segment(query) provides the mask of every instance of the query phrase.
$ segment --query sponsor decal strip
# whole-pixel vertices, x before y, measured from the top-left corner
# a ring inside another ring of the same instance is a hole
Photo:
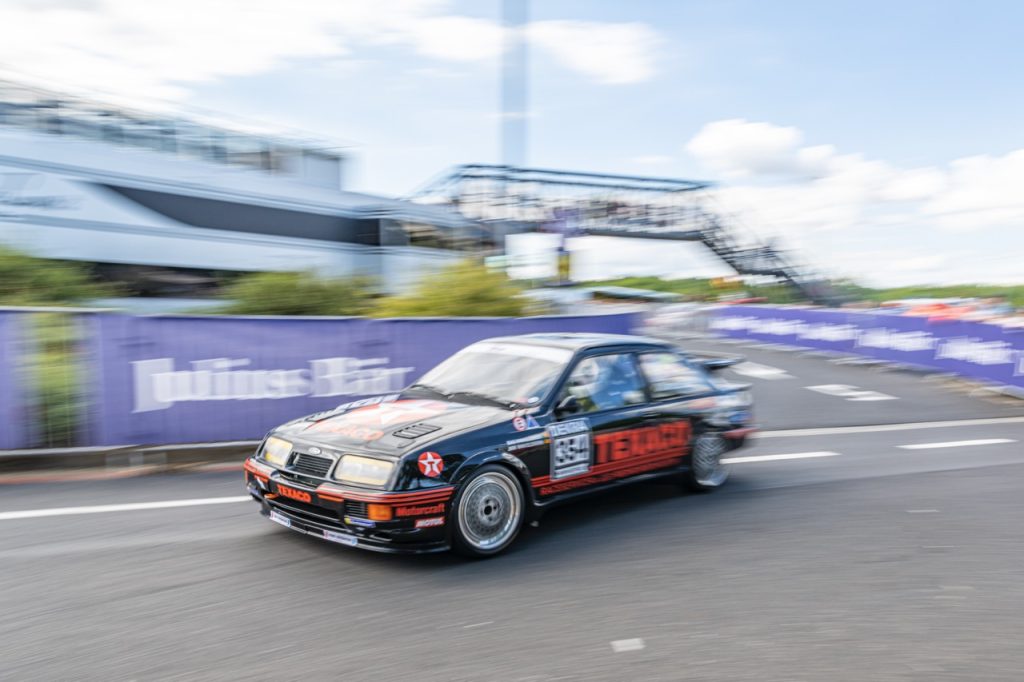
[[[589,473],[593,475],[602,475],[610,473],[616,473],[622,469],[630,469],[650,461],[665,462],[681,461],[686,453],[678,452],[662,453],[653,458],[646,457],[595,465]],[[541,476],[531,479],[533,487],[538,487],[547,485],[560,479],[553,479],[549,476]],[[589,480],[590,476],[571,479],[574,480]],[[630,474],[621,474],[625,476]]]
[[[677,454],[660,458],[620,464],[599,466],[586,476],[551,482],[541,480],[549,477],[540,477],[534,480],[533,485],[538,488],[539,494],[543,496],[610,481],[661,468],[666,468],[683,460],[682,455]]]
[[[400,517],[409,516],[422,516],[432,514],[444,513],[445,504],[441,502],[437,504],[421,506],[398,506],[395,511],[396,516]]]
[[[627,469],[637,465],[645,463],[649,461],[665,461],[682,460],[685,453],[677,452],[675,453],[664,453],[656,458],[650,458],[634,459],[623,461],[612,462],[598,465],[591,470],[590,474],[604,474],[616,472],[622,469]],[[551,479],[550,476],[541,476],[531,479],[534,487],[546,485],[559,479]],[[578,480],[585,480],[586,477],[579,477]]]
[[[414,492],[398,493],[356,493],[333,487],[328,484],[323,484],[315,490],[319,496],[337,500],[348,500],[390,504],[423,504],[432,502],[445,501],[451,497],[454,492],[454,487],[448,486],[441,488]]]
[[[588,429],[584,447],[588,452],[586,466],[574,466],[571,471],[562,466],[567,459],[573,466],[580,460],[578,447],[568,449],[568,455],[553,450],[551,475],[532,478],[532,484],[543,495],[625,477],[678,463],[685,455],[691,427],[688,421],[682,420],[658,425],[593,435],[595,465],[589,466],[590,434]],[[561,430],[577,431],[579,427],[573,423],[560,424]],[[569,436],[565,438],[555,437],[554,444],[577,436]],[[557,431],[552,435],[562,435]],[[559,479],[566,479],[563,484]]]
[[[278,483],[276,487],[277,491],[279,494],[292,499],[306,503],[312,503],[312,496],[310,492],[287,486]]]

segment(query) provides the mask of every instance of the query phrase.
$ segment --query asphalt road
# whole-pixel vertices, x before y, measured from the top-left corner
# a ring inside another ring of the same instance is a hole
[[[1019,680],[1024,678],[1024,502],[1024,410],[1013,404],[970,397],[907,374],[879,372],[776,352],[743,350],[754,363],[732,377],[753,383],[764,433],[738,457],[728,488],[710,495],[685,495],[669,484],[643,484],[552,511],[501,558],[471,563],[450,556],[396,557],[360,552],[301,537],[266,521],[244,500],[240,474],[199,474],[0,488],[0,680],[402,680]],[[198,506],[39,516],[36,510],[201,499]]]

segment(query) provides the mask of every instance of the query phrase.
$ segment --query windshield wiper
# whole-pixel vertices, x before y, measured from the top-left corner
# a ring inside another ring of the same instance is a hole
[[[507,409],[513,409],[520,406],[519,402],[512,401],[497,397],[473,391],[453,391],[446,396],[450,399],[461,396],[483,400]]]
[[[409,386],[408,389],[421,389],[435,394],[450,400],[451,394],[435,386],[421,383],[414,383]]]

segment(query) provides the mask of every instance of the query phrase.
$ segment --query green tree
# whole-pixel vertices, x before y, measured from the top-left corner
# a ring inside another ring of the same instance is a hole
[[[480,263],[472,260],[465,260],[452,265],[432,275],[424,277],[409,294],[384,298],[373,313],[377,317],[450,317],[520,316],[528,313],[528,302],[521,295],[521,290],[502,273],[490,270]]]
[[[90,274],[87,268],[75,263],[35,258],[0,246],[0,305],[11,306],[44,306],[80,303],[85,300],[111,294],[111,287],[96,284],[90,281]]]
[[[243,276],[225,290],[224,297],[232,302],[219,312],[231,314],[262,315],[354,316],[367,314],[372,308],[376,293],[371,279],[364,277],[354,277],[330,279],[317,277],[313,272],[268,272]]]

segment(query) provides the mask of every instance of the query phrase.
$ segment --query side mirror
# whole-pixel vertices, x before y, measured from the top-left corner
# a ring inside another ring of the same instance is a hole
[[[568,414],[573,414],[579,412],[581,408],[578,400],[575,395],[568,395],[559,402],[555,408],[555,413],[556,417]]]

